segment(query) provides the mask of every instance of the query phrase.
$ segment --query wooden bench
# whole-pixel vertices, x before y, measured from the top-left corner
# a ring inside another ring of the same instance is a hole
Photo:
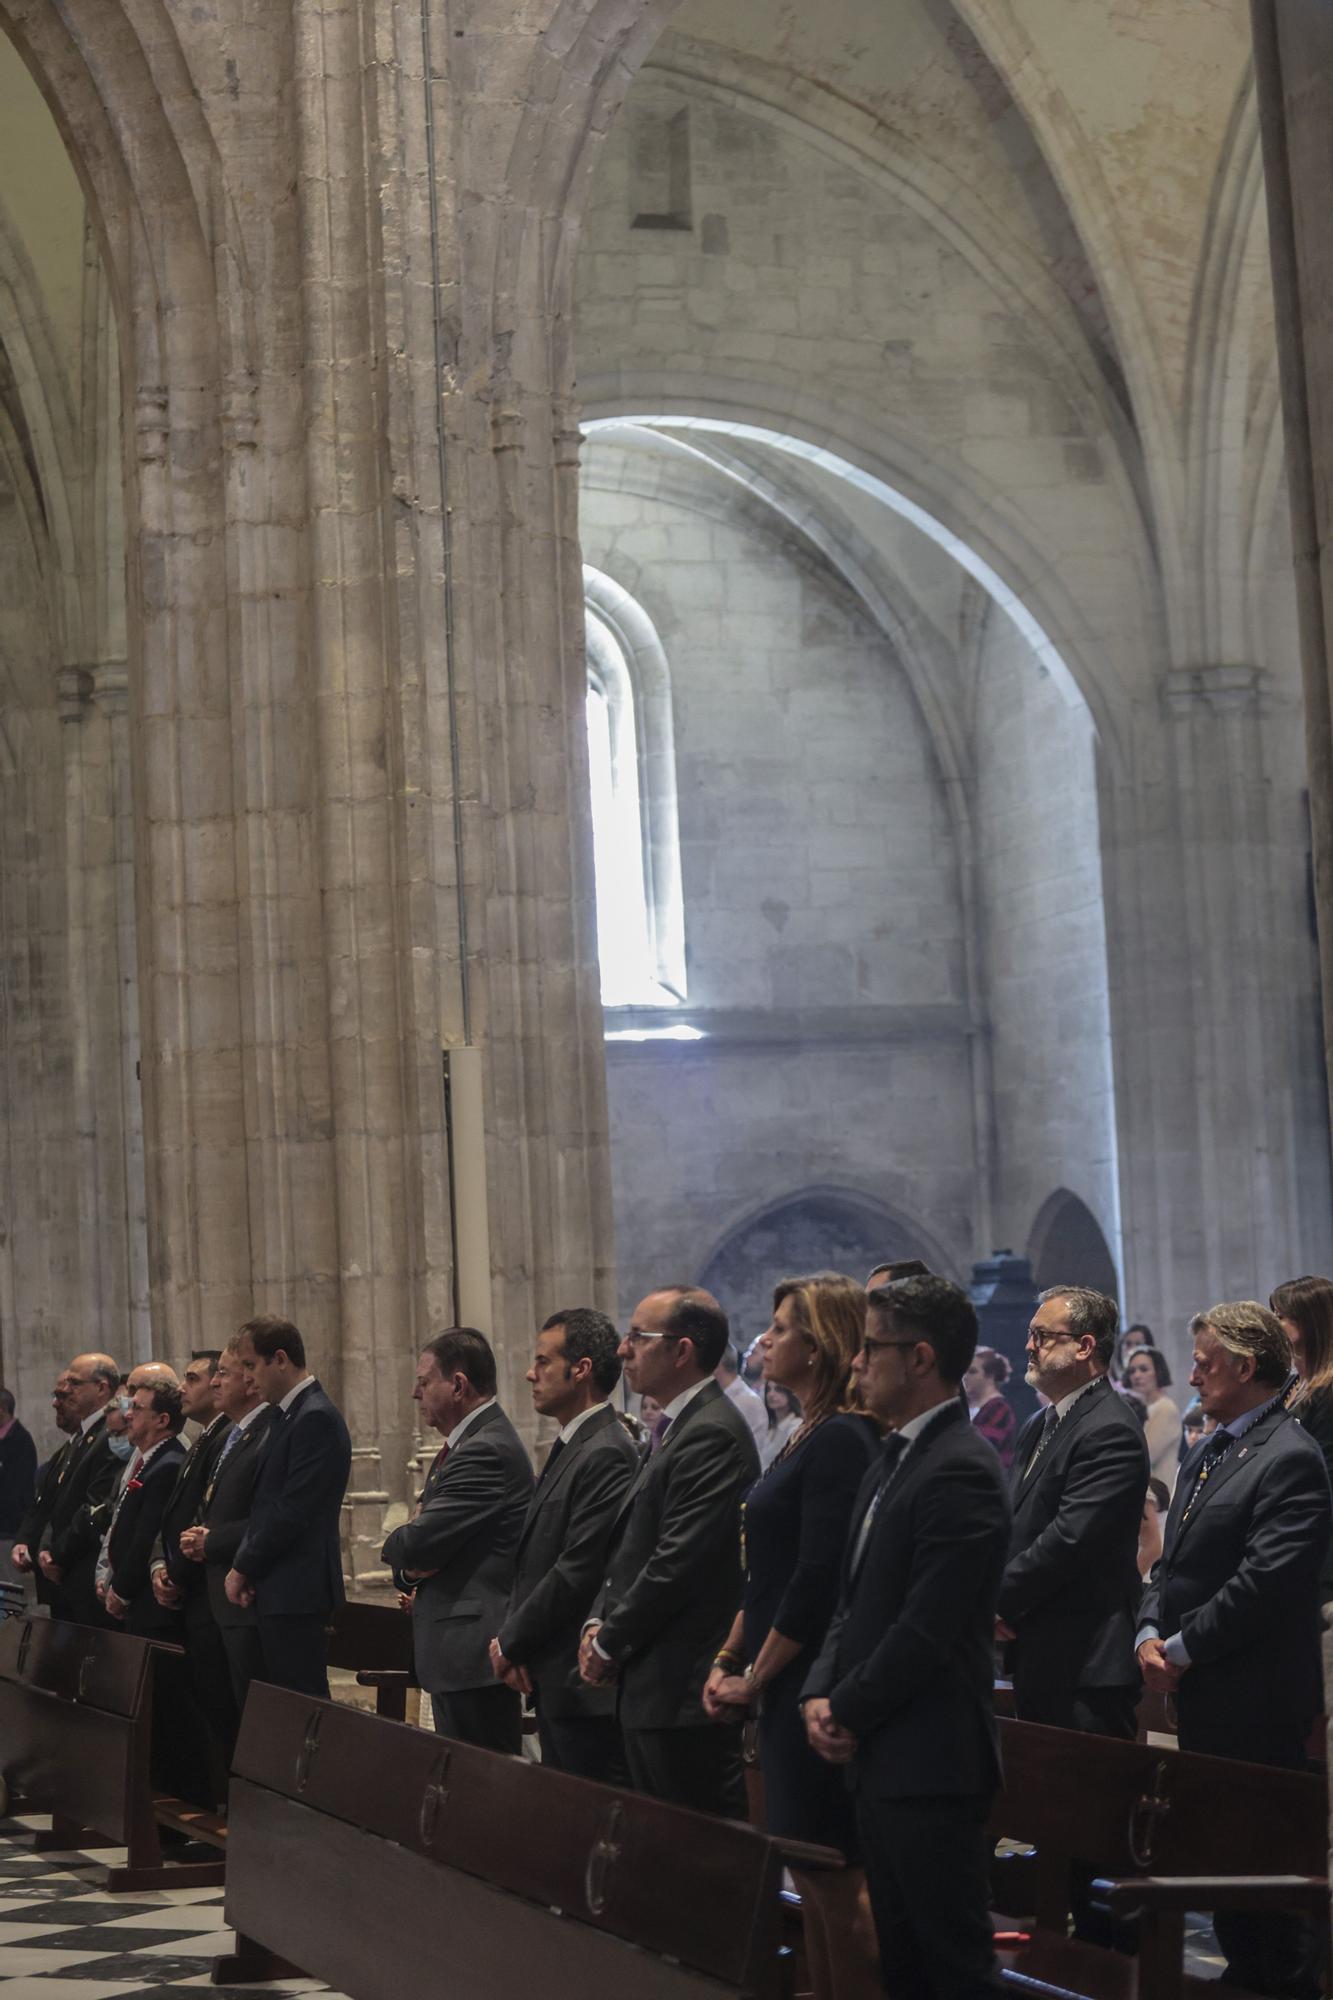
[[[22,1808],[51,1814],[51,1828],[36,1835],[35,1846],[43,1851],[125,1846],[126,1862],[105,1870],[104,1885],[115,1892],[172,1886],[218,1886],[224,1878],[222,1861],[169,1861],[164,1857],[150,1776],[154,1658],[161,1653],[179,1654],[181,1649],[65,1621],[19,1617],[0,1621],[0,1772],[11,1795],[21,1795]]]
[[[1092,2000],[1175,2000],[1213,1985],[1184,1975],[1184,1917],[1193,1910],[1302,1911],[1328,1915],[1328,1793],[1321,1777],[1001,1719],[1005,1784],[990,1822],[995,1836],[1029,1844],[1037,1851],[1031,1864],[994,1869],[997,1905],[1026,1928],[1029,1941],[1006,1943],[999,1953],[1003,1978],[1031,1994],[1086,1995]],[[1133,1957],[1067,1937],[1072,1862],[1082,1863],[1098,1878],[1093,1889],[1113,1917],[1137,1924],[1138,1950]]]
[[[1176,1732],[1174,1706],[1171,1698],[1161,1692],[1143,1689],[1136,1708],[1137,1740],[1143,1744],[1153,1737],[1168,1736],[1174,1739]],[[1324,1769],[1327,1761],[1327,1718],[1321,1714],[1315,1720],[1306,1743],[1306,1753],[1312,1765]],[[998,1678],[994,1685],[994,1702],[997,1716],[1013,1718],[1015,1712],[1012,1682]]]
[[[841,1866],[841,1857],[823,1848],[788,1847],[737,1823],[722,1822],[331,1704],[257,1684],[250,1692],[233,1769],[225,1917],[238,1933],[236,1953],[215,1962],[214,1981],[230,1985],[304,1972],[359,2000],[393,2000],[439,1971],[442,1953],[465,1969],[468,2000],[505,2000],[539,1986],[545,2000],[586,2000],[587,1993],[632,1992],[637,2000],[774,2000],[783,1990],[779,1894],[783,1864]]]
[[[359,1685],[376,1689],[376,1714],[400,1721],[406,1720],[407,1693],[418,1686],[415,1675],[411,1617],[397,1607],[349,1601],[336,1610],[331,1626],[329,1667],[353,1672]]]

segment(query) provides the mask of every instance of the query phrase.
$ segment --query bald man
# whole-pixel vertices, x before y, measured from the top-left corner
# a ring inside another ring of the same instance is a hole
[[[51,1606],[52,1616],[103,1627],[109,1622],[96,1596],[95,1569],[102,1534],[93,1516],[112,1493],[122,1468],[112,1451],[106,1431],[107,1411],[119,1387],[119,1364],[102,1352],[76,1355],[64,1371],[64,1405],[75,1426],[50,1523],[49,1545],[38,1557],[42,1575],[56,1593]]]

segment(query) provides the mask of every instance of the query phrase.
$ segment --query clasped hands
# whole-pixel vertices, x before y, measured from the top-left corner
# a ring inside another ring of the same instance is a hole
[[[803,1703],[803,1714],[809,1745],[823,1760],[832,1764],[846,1764],[851,1762],[857,1750],[857,1737],[834,1720],[828,1699],[816,1696]]]
[[[255,1587],[244,1574],[234,1568],[227,1571],[224,1587],[226,1596],[229,1602],[239,1608],[249,1608],[254,1605],[256,1594]]]
[[[604,1658],[597,1650],[593,1643],[596,1632],[601,1629],[601,1620],[586,1625],[582,1634],[578,1660],[580,1675],[585,1682],[592,1686],[609,1685],[616,1680],[619,1671],[615,1662]]]
[[[522,1696],[532,1696],[533,1684],[529,1670],[511,1661],[502,1653],[498,1637],[491,1640],[489,1646],[489,1657],[492,1670],[498,1680]]]
[[[743,1674],[732,1672],[721,1666],[714,1666],[705,1683],[701,1699],[706,1715],[715,1722],[736,1722],[743,1718],[736,1711],[748,1709],[755,1691],[753,1684]]]
[[[1146,1688],[1169,1694],[1177,1690],[1187,1668],[1172,1662],[1165,1654],[1165,1642],[1159,1635],[1144,1640],[1136,1653]]]

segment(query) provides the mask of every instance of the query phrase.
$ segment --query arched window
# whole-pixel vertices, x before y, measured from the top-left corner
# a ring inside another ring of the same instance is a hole
[[[587,722],[602,998],[606,1008],[676,1006],[685,996],[683,923],[670,690],[665,656],[648,615],[620,586],[600,572],[585,568],[588,675]]]

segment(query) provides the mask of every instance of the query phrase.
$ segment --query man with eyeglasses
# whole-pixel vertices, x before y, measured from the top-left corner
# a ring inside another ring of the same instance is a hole
[[[1139,1598],[1138,1535],[1150,1468],[1142,1425],[1108,1380],[1119,1317],[1114,1299],[1072,1284],[1043,1290],[1029,1328],[1027,1382],[1048,1400],[1020,1432],[1009,1482],[1014,1527],[1000,1596],[998,1637],[1007,1642],[1016,1713],[1022,1720],[1134,1740],[1140,1679],[1134,1643]]]
[[[727,1317],[713,1296],[696,1288],[672,1285],[642,1299],[619,1351],[628,1388],[653,1397],[662,1410],[637,1476],[620,1505],[604,1589],[580,1647],[580,1674],[593,1687],[619,1681],[619,1714],[631,1787],[647,1795],[725,1817],[744,1817],[745,1803],[738,1728],[709,1722],[702,1705],[702,1689],[730,1627],[741,1593],[740,1542],[741,1500],[759,1474],[759,1458],[749,1427],[713,1377],[729,1338]]]
[[[921,1274],[869,1293],[864,1344],[852,1367],[867,1409],[891,1429],[857,1497],[843,1569],[838,1610],[801,1695],[810,1746],[826,1761],[849,1766],[886,1991],[955,2000],[1000,1993],[989,1916],[989,1810],[1001,1774],[992,1696],[993,1626],[1010,1525],[1003,1473],[994,1450],[973,1428],[957,1391],[978,1342],[976,1312],[961,1288],[939,1277]]]

